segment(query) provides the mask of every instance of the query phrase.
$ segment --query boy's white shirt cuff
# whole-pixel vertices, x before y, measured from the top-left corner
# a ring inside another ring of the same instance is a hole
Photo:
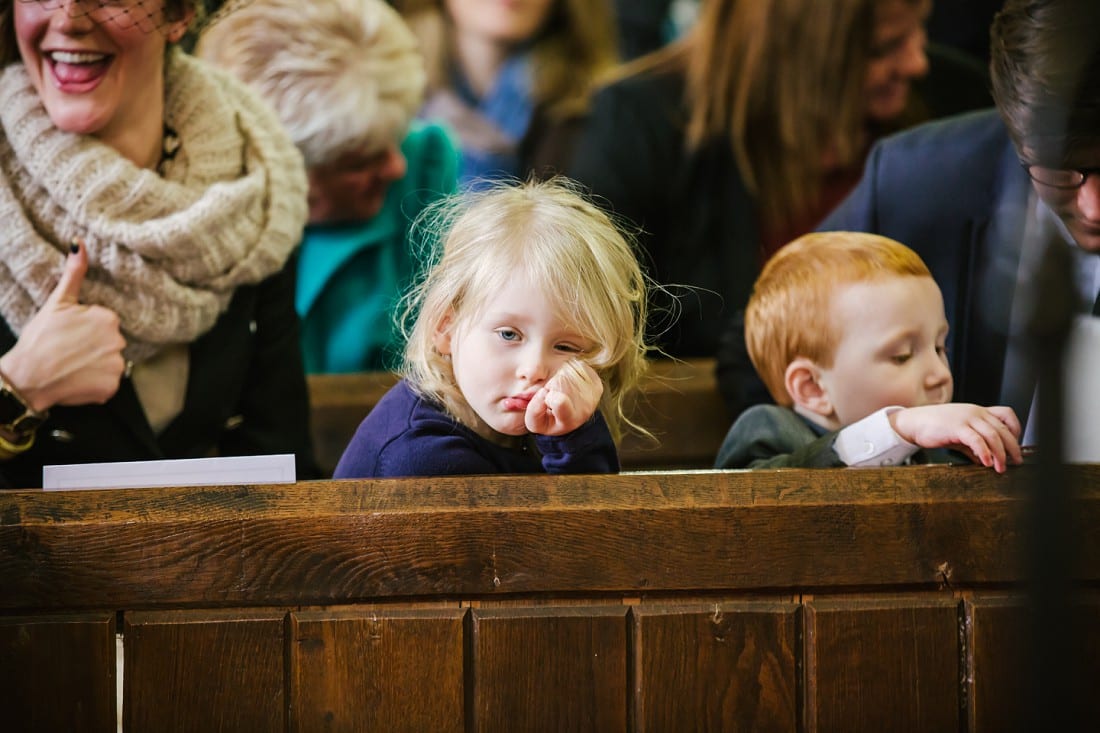
[[[888,406],[840,430],[834,443],[834,447],[841,461],[851,467],[871,467],[900,465],[913,455],[920,447],[903,439],[890,425],[889,415],[904,408],[898,406]]]

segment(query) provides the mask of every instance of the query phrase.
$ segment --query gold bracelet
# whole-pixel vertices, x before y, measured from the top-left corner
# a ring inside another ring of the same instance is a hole
[[[35,433],[31,433],[25,442],[20,444],[11,442],[0,432],[0,454],[6,454],[11,457],[21,454],[33,447],[35,440]]]

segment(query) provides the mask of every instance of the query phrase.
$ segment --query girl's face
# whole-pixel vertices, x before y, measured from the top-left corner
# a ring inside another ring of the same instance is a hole
[[[32,82],[54,125],[63,131],[93,135],[116,148],[132,129],[147,130],[153,124],[159,129],[162,117],[164,56],[167,39],[179,40],[191,16],[172,23],[164,23],[164,0],[14,0],[14,27],[20,54]]]
[[[533,39],[544,25],[557,0],[445,0],[445,7],[459,33],[480,36],[486,40],[507,45],[521,44]]]
[[[508,442],[500,437],[526,435],[525,413],[532,396],[568,361],[591,351],[596,344],[576,331],[558,316],[553,302],[523,278],[510,282],[493,296],[479,314],[472,318],[446,322],[436,336],[436,347],[441,353],[450,355],[456,383],[465,400],[485,426],[469,426],[494,442]]]
[[[925,54],[926,37],[924,26],[931,9],[931,0],[916,2],[909,0],[880,0],[876,7],[871,49],[864,86],[867,118],[876,122],[889,122],[902,113],[907,105],[912,81],[924,76],[928,70],[928,60]]]

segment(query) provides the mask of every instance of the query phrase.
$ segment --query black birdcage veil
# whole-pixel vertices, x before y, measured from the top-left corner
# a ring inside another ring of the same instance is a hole
[[[50,11],[63,7],[73,20],[89,16],[96,23],[112,23],[124,28],[136,27],[146,32],[152,32],[177,21],[189,9],[195,10],[195,19],[191,26],[205,27],[215,22],[223,16],[248,3],[251,0],[180,0],[174,3],[170,0],[14,0],[23,3],[35,3]]]
[[[49,11],[64,9],[73,20],[88,17],[98,24],[109,23],[125,28],[137,27],[146,32],[152,32],[180,19],[176,15],[167,9],[168,3],[164,0],[15,0],[21,3],[34,3]]]

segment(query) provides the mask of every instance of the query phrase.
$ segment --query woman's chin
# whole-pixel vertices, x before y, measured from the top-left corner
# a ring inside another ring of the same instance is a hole
[[[58,109],[47,109],[49,116],[55,127],[64,132],[75,134],[94,135],[104,126],[97,116],[79,109],[74,109],[66,107]]]
[[[894,121],[905,111],[908,101],[908,85],[905,90],[894,93],[882,93],[874,96],[868,101],[867,110],[867,117],[874,122],[887,123]]]

